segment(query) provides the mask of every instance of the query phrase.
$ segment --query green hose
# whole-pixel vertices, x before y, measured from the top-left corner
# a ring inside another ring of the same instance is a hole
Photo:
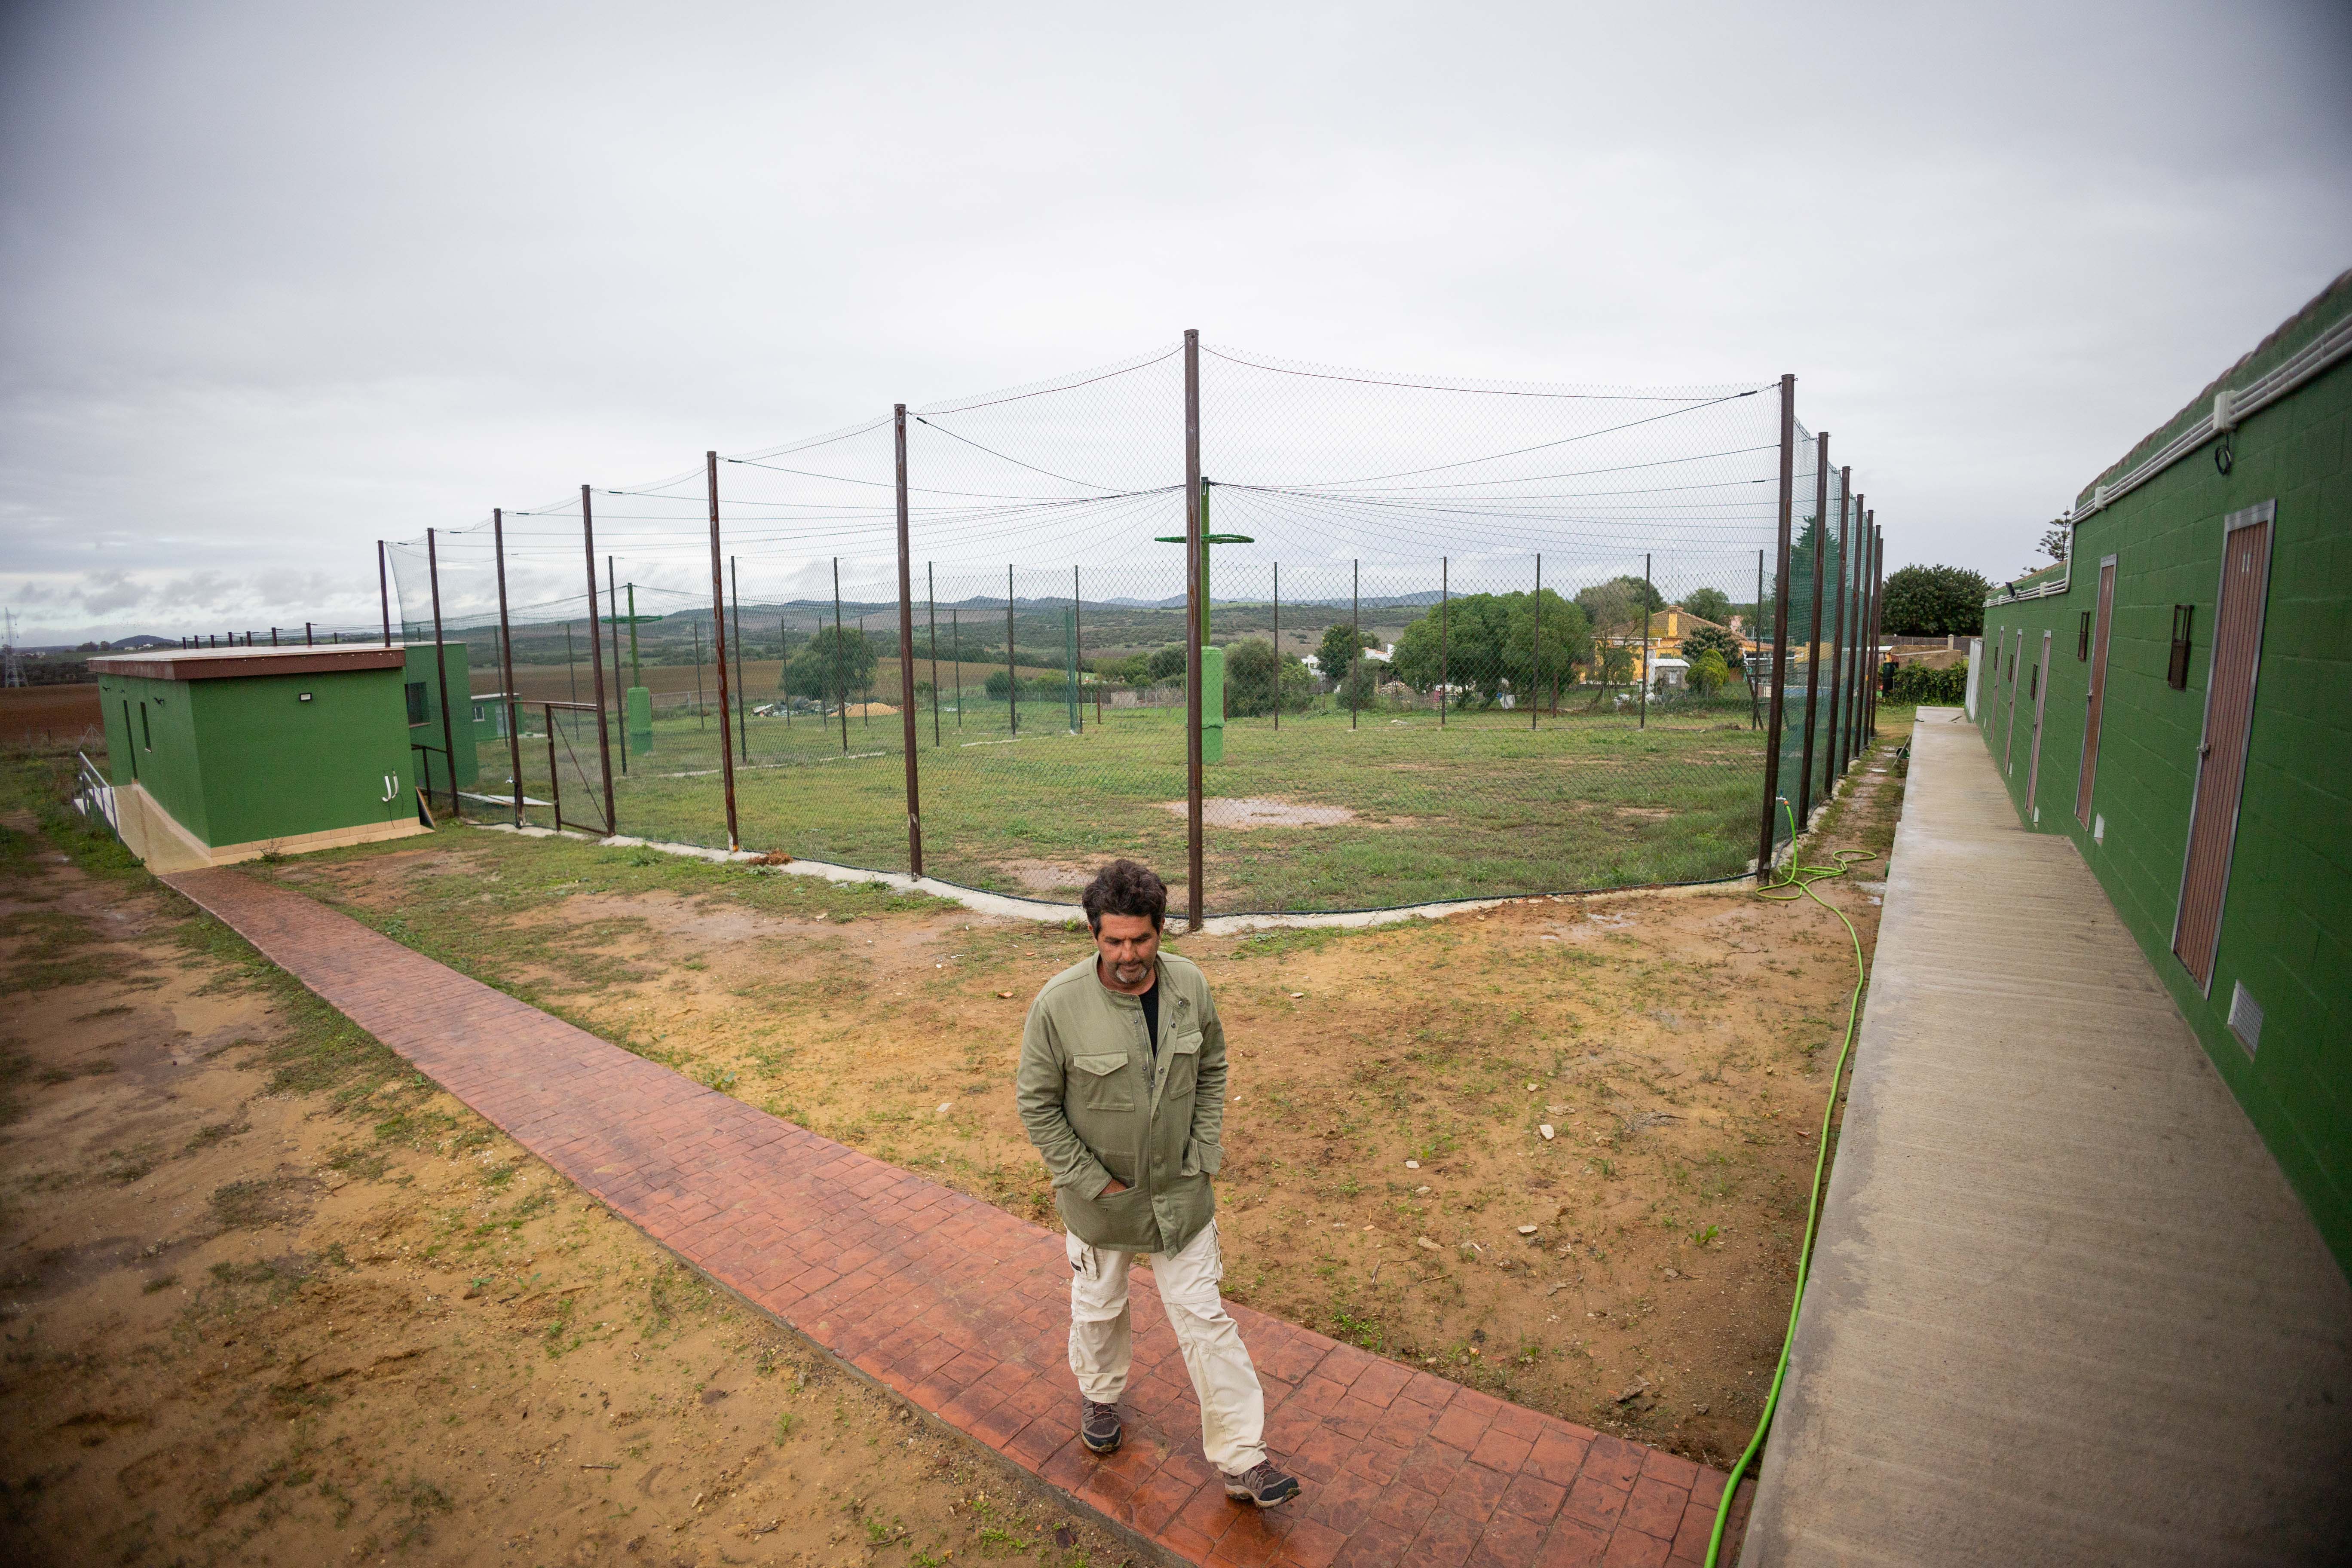
[[[1845,876],[1852,866],[1877,858],[1874,852],[1846,849],[1832,852],[1833,866],[1808,866],[1796,863],[1792,847],[1792,860],[1783,879],[1769,882],[1769,868],[1760,874],[1756,896],[1769,901],[1792,903],[1808,897],[1842,921],[1852,938],[1857,974],[1850,998],[1848,1023],[1832,1074],[1832,1090],[1824,1109],[1788,1330],[1754,1435],[1727,1478],[1718,1505],[1705,1561],[1706,1568],[1717,1568],[1722,1540],[1739,1480],[1760,1450],[1775,1412],[1807,1283],[1839,1090],[1858,1024],[1859,1006],[1867,975],[1859,934],[1850,919],[1813,891],[1814,883]],[[1792,847],[1797,835],[1787,797],[1777,797],[1790,823]]]

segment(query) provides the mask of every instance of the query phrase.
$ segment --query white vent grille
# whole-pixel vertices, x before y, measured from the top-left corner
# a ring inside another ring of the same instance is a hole
[[[2241,981],[2234,984],[2227,1026],[2251,1058],[2256,1052],[2263,1018],[2263,1010]]]

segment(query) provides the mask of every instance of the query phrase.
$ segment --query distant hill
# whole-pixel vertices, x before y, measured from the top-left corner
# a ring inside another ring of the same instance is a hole
[[[18,652],[38,655],[58,655],[133,651],[147,647],[177,646],[179,639],[147,634],[139,635],[105,643],[29,646],[20,648]]]

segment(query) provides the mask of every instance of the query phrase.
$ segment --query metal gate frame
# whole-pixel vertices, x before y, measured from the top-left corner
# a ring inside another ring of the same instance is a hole
[[[562,812],[560,769],[557,763],[556,742],[557,735],[552,715],[554,710],[561,710],[599,713],[601,723],[604,713],[601,704],[563,701],[543,701],[534,704],[542,708],[542,721],[547,728],[551,773],[551,805],[556,830],[562,832],[565,826]],[[611,837],[615,830],[609,821],[594,828],[598,837]],[[515,792],[519,801],[523,792],[521,782],[519,777],[515,784]],[[584,829],[591,825],[574,824]]]

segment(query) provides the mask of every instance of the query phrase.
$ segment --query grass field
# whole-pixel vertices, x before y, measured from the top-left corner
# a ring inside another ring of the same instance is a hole
[[[1232,1060],[1218,1198],[1224,1293],[1273,1314],[1531,1407],[1720,1466],[1752,1431],[1786,1325],[1824,1099],[1854,972],[1843,927],[1813,903],[1770,904],[1732,889],[1534,900],[1366,930],[1282,930],[1175,939],[1213,984]],[[1049,1179],[1019,1123],[1012,1079],[1024,1013],[1040,984],[1089,952],[1084,926],[1000,920],[886,888],[706,864],[643,849],[451,832],[245,868],[356,916],[391,937],[747,1103],[1040,1223],[1054,1224]],[[1896,719],[1806,849],[1809,861],[1851,847],[1881,856],[1822,889],[1873,944],[1901,790]]]
[[[1645,728],[1631,714],[1567,710],[1530,730],[1524,713],[1453,714],[1367,711],[1354,729],[1339,710],[1229,724],[1223,762],[1208,769],[1211,798],[1268,804],[1270,824],[1209,827],[1207,905],[1213,912],[1362,908],[1465,898],[1738,876],[1752,859],[1765,750],[1742,701],[1654,711]],[[1177,884],[1183,879],[1185,753],[1181,710],[1112,709],[1072,733],[1065,704],[1023,702],[1017,737],[1003,704],[966,700],[960,711],[919,712],[918,746],[927,873],[964,885],[1006,892],[1070,898],[1101,859],[1121,853],[1147,859]],[[826,723],[801,716],[751,721],[748,765],[738,763],[739,828],[744,846],[880,869],[907,868],[900,722],[886,715]],[[716,720],[656,719],[651,753],[632,757],[614,787],[620,832],[677,842],[723,843],[725,820]],[[568,820],[596,819],[593,720],[558,746]],[[548,745],[542,734],[522,747],[526,794],[548,799]],[[1322,808],[1314,826],[1278,820],[1297,808]],[[486,752],[485,787],[506,771]]]

